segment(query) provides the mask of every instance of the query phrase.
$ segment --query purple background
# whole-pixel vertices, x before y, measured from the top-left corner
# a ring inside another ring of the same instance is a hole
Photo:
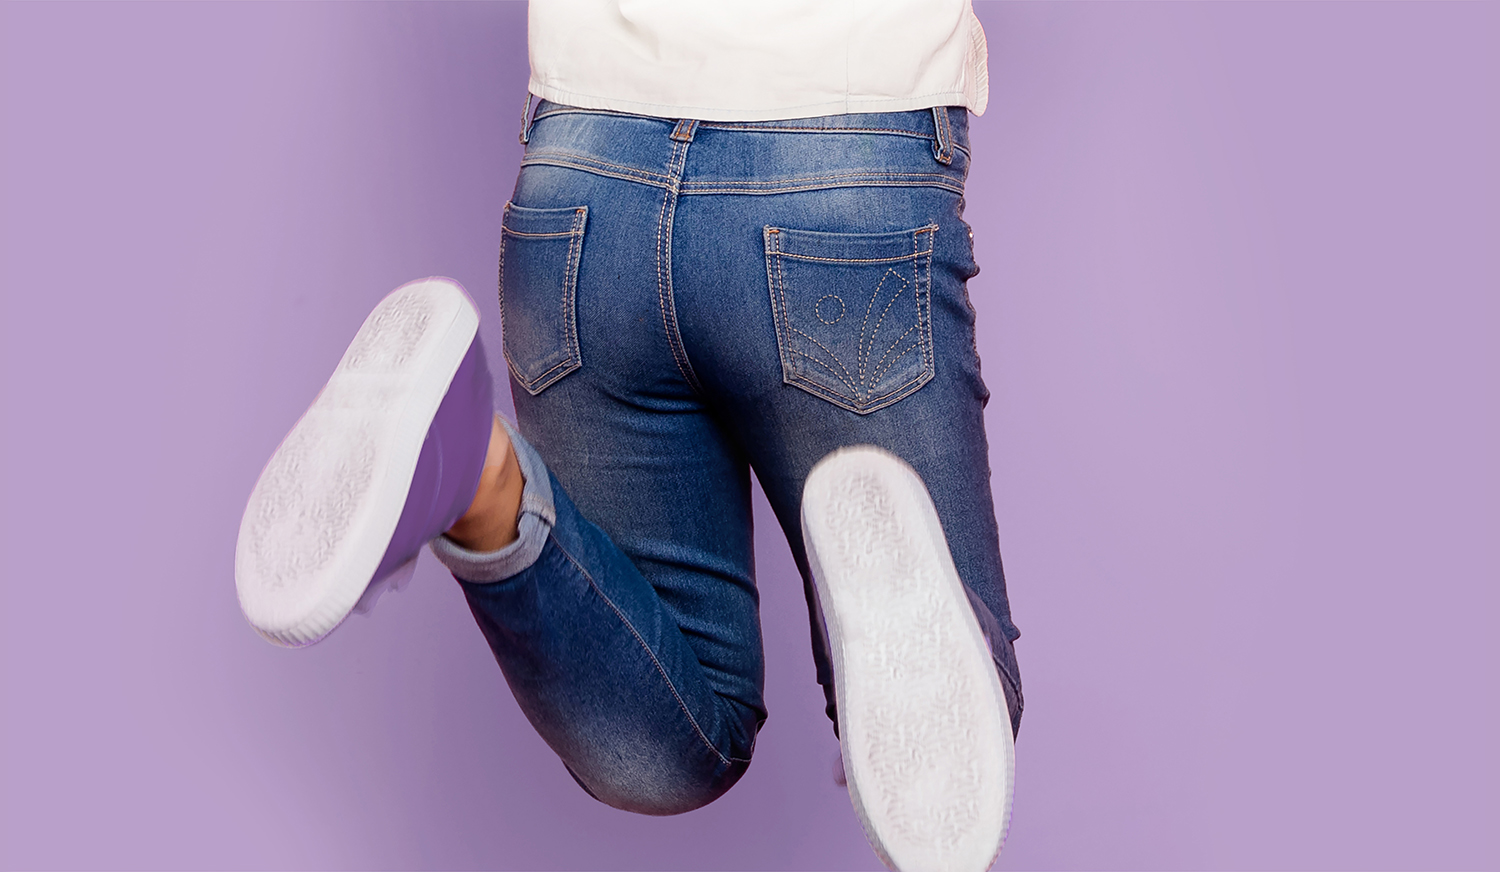
[[[1497,296],[1500,292],[1498,7],[1484,3],[980,3],[991,46],[991,109],[977,122],[969,205],[984,273],[972,284],[988,381],[995,485],[1029,704],[1021,737],[1015,821],[1001,868],[1496,868],[1497,798]],[[523,4],[9,4],[0,5],[3,171],[3,586],[0,590],[0,864],[36,868],[879,868],[829,770],[835,747],[812,676],[801,596],[773,523],[759,537],[771,718],[745,781],[712,807],[674,820],[631,817],[588,800],[523,720],[452,582],[428,555],[411,587],[309,651],[280,651],[255,638],[238,613],[230,568],[240,510],[267,456],[318,389],[370,306],[397,284],[434,273],[458,278],[486,305],[485,340],[499,348],[493,296],[499,217],[520,157],[515,135],[526,72]]]

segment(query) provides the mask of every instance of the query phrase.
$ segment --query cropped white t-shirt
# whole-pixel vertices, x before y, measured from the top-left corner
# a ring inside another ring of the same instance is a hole
[[[569,105],[665,117],[728,121],[772,120],[859,112],[900,111],[956,104],[982,115],[988,98],[986,41],[970,0],[531,0],[529,7],[530,92]]]

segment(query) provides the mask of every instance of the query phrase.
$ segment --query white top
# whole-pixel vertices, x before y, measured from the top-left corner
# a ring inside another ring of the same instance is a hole
[[[529,7],[530,92],[548,100],[569,105],[672,118],[731,121],[783,119],[847,113],[909,110],[956,104],[982,115],[988,96],[986,41],[969,0],[531,0]]]

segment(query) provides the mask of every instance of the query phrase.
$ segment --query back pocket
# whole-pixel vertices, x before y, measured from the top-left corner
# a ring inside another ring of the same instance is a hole
[[[507,203],[502,224],[499,291],[504,355],[514,379],[534,396],[581,366],[576,315],[577,274],[588,208],[532,209]]]
[[[935,225],[904,231],[873,234],[840,234],[766,227],[764,233],[771,301],[776,324],[784,382],[863,415],[895,403],[925,385],[934,376],[930,308],[931,265]]]

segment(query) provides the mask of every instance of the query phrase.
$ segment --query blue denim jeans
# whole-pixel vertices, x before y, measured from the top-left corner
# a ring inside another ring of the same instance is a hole
[[[750,470],[754,469],[795,556],[809,601],[815,662],[833,717],[833,679],[822,620],[811,592],[799,518],[803,482],[815,462],[841,446],[875,444],[905,459],[926,482],[1001,676],[1014,725],[1023,707],[992,501],[982,410],[986,402],[965,281],[977,273],[962,197],[970,156],[965,112],[954,109],[738,123],[678,121],[543,104],[538,107],[502,233],[500,308],[520,435],[514,439],[526,478],[521,539],[502,551],[477,555],[441,538],[433,547],[454,573],[523,711],[583,787],[605,803],[637,812],[670,815],[718,798],[744,773],[766,713],[752,534]]]

